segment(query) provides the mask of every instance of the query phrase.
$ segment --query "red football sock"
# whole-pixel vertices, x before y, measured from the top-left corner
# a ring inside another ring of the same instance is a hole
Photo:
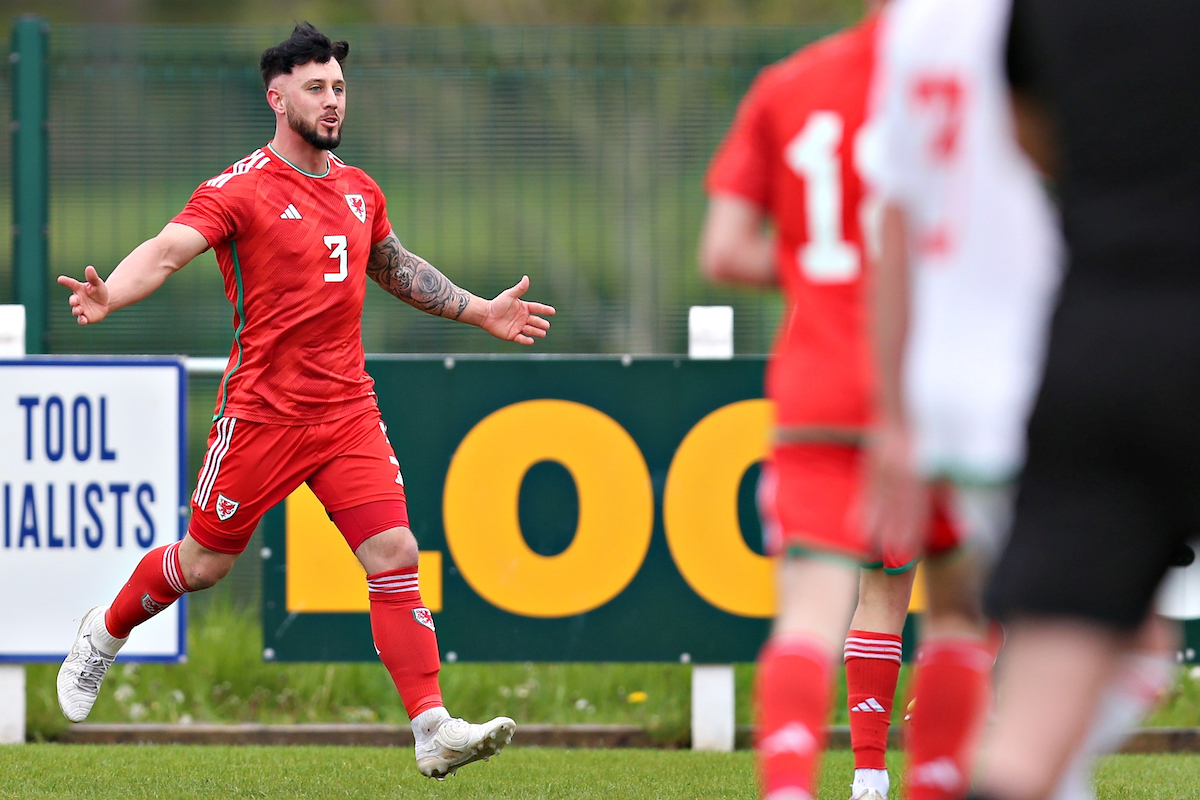
[[[993,656],[988,641],[968,639],[939,639],[922,646],[919,652],[913,693],[916,701],[907,734],[908,767],[905,778],[908,800],[956,800],[963,797],[968,789],[975,744],[989,705],[989,685]]]
[[[825,742],[825,727],[830,707],[832,656],[820,641],[806,635],[774,636],[763,649],[759,657],[756,692],[758,721],[756,746],[761,785],[765,798],[782,789],[797,789],[811,795],[817,763]]]
[[[105,614],[105,626],[111,635],[119,639],[128,637],[132,629],[168,607],[184,594],[191,591],[184,581],[178,554],[179,541],[147,552],[125,585],[119,592]]]
[[[850,630],[846,639],[844,653],[852,750],[855,758],[855,769],[887,769],[885,759],[888,733],[902,655],[902,637],[894,634],[857,630]]]
[[[422,712],[443,705],[438,678],[440,660],[432,613],[423,605],[418,586],[418,568],[413,567],[383,572],[368,576],[371,624],[375,646],[384,665],[389,671],[410,718],[414,719]]]

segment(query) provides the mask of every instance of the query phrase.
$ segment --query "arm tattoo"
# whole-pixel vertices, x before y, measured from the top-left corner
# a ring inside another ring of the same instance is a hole
[[[418,309],[430,314],[457,319],[466,307],[471,295],[457,286],[425,260],[407,251],[393,232],[382,241],[373,247],[368,261],[367,274],[385,290]]]

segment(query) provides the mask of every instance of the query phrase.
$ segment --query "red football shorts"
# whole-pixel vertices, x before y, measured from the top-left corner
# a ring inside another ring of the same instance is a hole
[[[787,444],[775,446],[764,469],[759,498],[768,554],[778,555],[792,547],[839,554],[861,561],[868,567],[882,567],[891,572],[903,571],[915,565],[915,559],[906,563],[892,563],[894,558],[886,557],[882,560],[866,538],[862,517],[866,456],[861,448],[838,444]],[[927,554],[936,556],[958,546],[961,540],[959,532],[948,515],[944,500],[935,494]]]
[[[202,546],[220,553],[242,553],[263,514],[291,494],[302,483],[306,482],[331,516],[346,517],[341,512],[367,506],[378,530],[409,526],[401,471],[378,410],[373,409],[329,422],[298,426],[258,423],[227,417],[216,420],[210,433],[207,452],[192,499],[192,517],[189,532]],[[389,509],[385,527],[379,529],[378,509]],[[354,542],[352,532],[342,531],[354,549],[363,537]]]

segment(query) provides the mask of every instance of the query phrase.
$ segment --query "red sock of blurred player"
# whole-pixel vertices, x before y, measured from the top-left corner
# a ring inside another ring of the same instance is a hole
[[[887,738],[902,655],[902,637],[898,635],[860,630],[849,630],[844,651],[851,739],[856,769],[886,770]]]
[[[418,587],[418,568],[415,566],[368,575],[371,625],[375,646],[384,665],[389,671],[411,720],[423,712],[443,705],[438,678],[440,660],[432,613],[424,606]]]
[[[905,778],[908,800],[957,800],[965,795],[968,788],[975,744],[989,704],[989,688],[993,654],[987,641],[972,639],[939,639],[922,646],[918,656],[913,694],[916,702],[907,734],[908,768]]]
[[[756,747],[763,795],[769,799],[774,792],[787,789],[798,790],[810,796],[818,758],[824,746],[825,726],[830,706],[832,658],[826,647],[817,639],[804,635],[776,636],[769,640],[759,656],[756,691],[758,720]]]
[[[119,639],[128,637],[132,629],[168,607],[184,594],[191,591],[184,581],[178,554],[179,542],[149,551],[139,563],[128,581],[120,591],[105,614],[105,627],[112,636]]]

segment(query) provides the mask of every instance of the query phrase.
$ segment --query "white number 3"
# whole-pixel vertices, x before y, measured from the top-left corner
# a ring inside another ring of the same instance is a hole
[[[342,282],[348,277],[347,258],[347,237],[343,235],[329,235],[324,237],[324,244],[331,249],[329,259],[339,259],[339,267],[337,273],[324,273],[324,282]]]

